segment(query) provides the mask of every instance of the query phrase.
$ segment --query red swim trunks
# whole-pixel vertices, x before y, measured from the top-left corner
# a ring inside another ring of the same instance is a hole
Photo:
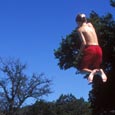
[[[100,66],[102,62],[102,50],[100,46],[96,45],[89,45],[87,46],[86,46],[83,52],[83,56],[81,60],[80,69],[86,68],[91,69],[95,69],[100,68]]]

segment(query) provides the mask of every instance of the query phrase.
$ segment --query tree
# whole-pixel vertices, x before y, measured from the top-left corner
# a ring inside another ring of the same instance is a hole
[[[31,114],[30,113],[30,112],[28,112],[30,115],[57,115],[55,113],[54,107],[55,109],[55,103],[51,102],[47,102],[44,100],[38,100],[40,101],[36,101],[36,103],[31,107]],[[27,113],[27,115],[28,115],[28,114]]]
[[[39,99],[42,95],[46,95],[50,93],[51,93],[50,89],[49,85],[50,87],[51,80],[46,79],[44,75],[45,74],[37,74],[33,73],[31,77],[25,74],[24,71],[26,68],[26,64],[22,64],[19,59],[15,59],[11,58],[5,60],[5,59],[0,58],[0,71],[1,75],[0,82],[0,108],[1,110],[6,112],[6,115],[14,115],[15,113],[21,106],[26,100],[27,99],[31,97],[34,98]]]
[[[67,94],[69,95],[61,95],[57,101],[56,102],[56,111],[57,115],[91,115],[91,110],[90,107],[89,109],[90,105],[87,101],[86,103],[83,98],[78,99],[74,96],[71,94]]]
[[[66,38],[62,38],[62,40],[60,44],[59,48],[58,48],[54,50],[54,54],[56,58],[56,59],[60,60],[58,62],[59,67],[62,69],[66,70],[72,67],[77,68],[79,71],[79,66],[80,60],[77,60],[76,58],[78,54],[81,42],[80,41],[78,33],[77,34],[76,30],[77,29],[73,30],[71,34],[67,35]]]
[[[24,107],[23,111],[25,110],[27,112],[23,113],[25,112],[21,112],[22,113],[17,115],[91,115],[91,109],[89,108],[90,104],[91,103],[85,102],[83,98],[77,99],[76,98],[76,97],[71,94],[65,95],[62,94],[56,101],[51,102],[47,102],[43,100],[40,100],[35,103],[35,104],[30,107],[29,105],[28,109],[26,106],[26,108]]]
[[[113,7],[115,7],[115,0],[110,0],[110,5]]]
[[[95,25],[97,32],[101,47],[102,47],[103,51],[103,61],[102,66],[104,69],[108,77],[108,79],[107,83],[104,84],[100,82],[94,82],[94,84],[92,86],[93,88],[89,95],[90,96],[89,100],[92,104],[93,111],[94,115],[100,114],[101,113],[105,114],[106,113],[108,115],[110,111],[111,111],[115,110],[115,102],[114,100],[115,94],[113,89],[115,88],[115,83],[114,85],[115,79],[115,60],[115,39],[115,22],[112,16],[113,15],[109,13],[106,15],[101,17],[97,14],[94,12],[92,12],[90,16],[90,18],[93,24]]]

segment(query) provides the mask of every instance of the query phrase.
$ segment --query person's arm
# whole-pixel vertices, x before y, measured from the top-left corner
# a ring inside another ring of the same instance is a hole
[[[86,43],[84,36],[82,32],[78,30],[79,36],[81,40],[81,44],[79,52],[78,57],[79,58],[85,47]]]

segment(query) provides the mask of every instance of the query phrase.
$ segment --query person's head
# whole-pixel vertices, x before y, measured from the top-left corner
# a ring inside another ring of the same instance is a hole
[[[75,21],[79,24],[79,23],[83,24],[81,23],[87,22],[86,15],[84,14],[78,14],[76,17]]]

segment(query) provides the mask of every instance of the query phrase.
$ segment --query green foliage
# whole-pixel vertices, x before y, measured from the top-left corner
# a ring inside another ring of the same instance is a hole
[[[29,114],[31,115],[56,115],[52,113],[54,113],[52,109],[53,109],[54,104],[49,102],[45,102],[44,100],[39,100],[41,101],[37,101],[32,107],[31,110],[31,114],[30,114],[30,110],[28,113]]]
[[[89,108],[90,104],[87,102],[85,102],[83,98],[77,99],[76,98],[76,97],[71,94],[67,95],[61,95],[57,101],[56,100],[57,110],[57,115],[91,115],[91,110]]]
[[[75,30],[69,35],[67,35],[65,39],[63,38],[62,37],[62,42],[60,44],[59,48],[56,50],[54,50],[54,54],[57,60],[58,58],[59,62],[58,64],[61,69],[65,69],[65,70],[70,68],[71,67],[79,68],[79,62],[81,62],[77,59],[78,51],[79,53],[80,44],[81,44],[80,40],[78,36],[78,34],[76,30]]]
[[[57,101],[53,102],[47,102],[43,100],[38,101],[33,105],[32,106],[23,108],[23,112],[20,112],[22,113],[18,115],[91,115],[91,109],[89,109],[90,104],[87,102],[85,102],[83,98],[77,99],[76,98],[76,97],[71,94],[67,94],[69,95],[61,95]],[[24,111],[25,109],[25,113]]]
[[[110,5],[113,7],[115,7],[115,0],[110,0]]]
[[[108,79],[107,83],[102,83],[101,81],[97,80],[95,80],[92,86],[93,88],[91,92],[90,90],[89,97],[89,101],[91,102],[91,106],[93,109],[93,111],[94,115],[96,115],[102,113],[104,114],[104,112],[108,115],[110,111],[114,110],[115,105],[115,101],[114,100],[115,94],[113,89],[115,89],[115,83],[114,85],[115,79],[115,46],[115,22],[112,16],[113,15],[109,13],[106,15],[101,17],[94,12],[93,11],[90,15],[90,20],[94,25],[97,31],[98,39],[99,37],[99,42],[102,48],[103,52],[103,60],[102,67],[105,71],[108,78]]]

